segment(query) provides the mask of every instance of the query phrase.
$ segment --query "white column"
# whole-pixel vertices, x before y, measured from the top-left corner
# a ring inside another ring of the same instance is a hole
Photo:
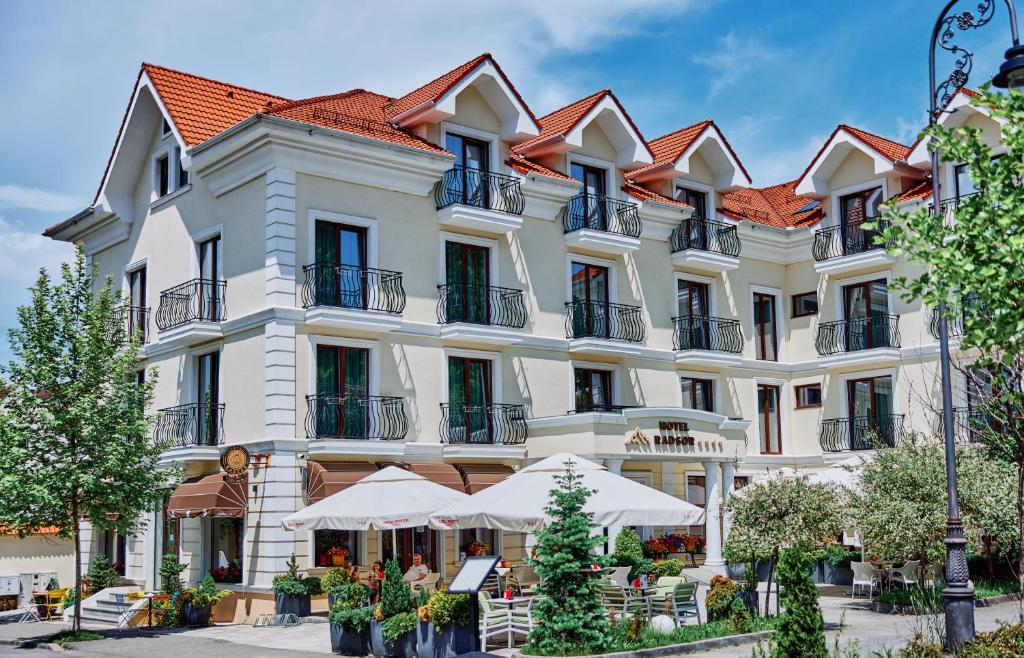
[[[734,492],[735,474],[735,464],[732,462],[724,462],[721,464],[722,472],[722,499],[723,503],[722,524],[722,536],[723,544],[728,539],[731,526],[731,516],[728,511],[724,510],[725,505],[729,500]]]
[[[616,539],[621,530],[622,526],[618,525],[608,527],[608,554],[614,552]],[[621,468],[623,463],[623,459],[606,459],[605,464],[608,471],[617,475],[621,475]]]
[[[724,562],[722,556],[721,511],[721,484],[719,474],[719,464],[715,462],[704,462],[705,474],[705,500],[706,522],[705,526],[706,548],[705,565],[711,567],[722,566]]]

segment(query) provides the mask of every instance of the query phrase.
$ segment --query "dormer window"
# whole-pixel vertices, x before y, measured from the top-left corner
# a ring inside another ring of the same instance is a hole
[[[161,137],[166,137],[171,134],[171,128],[169,124],[166,119],[162,119]]]
[[[680,186],[676,187],[675,199],[694,207],[693,217],[703,219],[708,219],[707,206],[708,208],[707,197],[707,193]]]
[[[176,165],[177,175],[176,188],[180,188],[188,185],[190,181],[189,172],[183,168],[179,150],[175,149],[175,154],[179,157],[176,157]]]

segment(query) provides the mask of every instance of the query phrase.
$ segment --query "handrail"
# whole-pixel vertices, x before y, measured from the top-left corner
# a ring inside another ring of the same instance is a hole
[[[674,349],[678,351],[691,350],[706,350],[733,353],[737,354],[743,352],[743,339],[740,321],[736,320],[705,316],[681,316],[672,318],[674,328],[673,337]]]
[[[319,262],[303,267],[305,277],[301,293],[304,308],[321,306],[360,309],[400,315],[406,306],[406,296],[403,285],[402,273],[398,272],[373,268],[342,265],[326,262]]]
[[[818,327],[815,344],[818,354],[824,356],[878,348],[900,348],[899,316],[879,314],[861,318],[822,323]]]
[[[822,420],[819,432],[819,443],[825,452],[836,452],[852,450],[867,450],[882,446],[895,447],[904,437],[903,415],[887,415],[862,416]]]
[[[514,215],[521,215],[525,207],[525,198],[522,192],[519,177],[457,165],[444,173],[442,180],[435,185],[434,192],[435,205],[438,210],[453,205],[458,204],[496,211]]]
[[[305,427],[308,439],[323,439],[396,440],[405,439],[409,425],[402,397],[359,395],[339,396],[335,395],[317,394],[306,396],[307,406]]]
[[[643,226],[638,213],[638,206],[634,203],[598,194],[580,193],[570,199],[568,203],[562,211],[564,232],[568,233],[583,229],[587,229],[624,235],[630,237],[639,238]]]
[[[522,290],[502,287],[463,283],[438,285],[439,297],[437,309],[437,316],[439,324],[447,324],[461,322],[484,325],[500,326],[521,329],[526,325],[527,312]]]
[[[161,331],[182,325],[192,321],[221,322],[225,319],[225,301],[226,281],[197,278],[160,292],[160,301],[156,315],[156,324]]]
[[[812,254],[815,261],[819,262],[845,256],[855,255],[877,249],[887,248],[891,246],[887,241],[885,245],[876,244],[876,239],[881,237],[885,229],[889,227],[892,223],[877,216],[856,222],[846,222],[841,225],[815,230],[812,248]],[[873,224],[875,228],[869,230],[862,227],[866,223]]]
[[[154,427],[154,439],[159,443],[169,444],[173,448],[180,448],[198,446],[217,446],[223,442],[223,418],[225,407],[224,403],[213,404],[193,402],[159,410],[157,420]]]
[[[442,443],[453,444],[474,444],[519,445],[526,441],[528,431],[524,406],[519,404],[507,404],[491,403],[487,404],[441,403],[442,418],[440,424],[440,435]]]
[[[670,246],[673,253],[691,249],[712,252],[734,257],[738,257],[742,246],[736,226],[723,222],[697,217],[691,217],[682,221],[672,232],[670,236]]]
[[[636,306],[601,302],[566,302],[566,338],[597,338],[614,339],[637,343],[644,341],[645,331],[641,308]]]

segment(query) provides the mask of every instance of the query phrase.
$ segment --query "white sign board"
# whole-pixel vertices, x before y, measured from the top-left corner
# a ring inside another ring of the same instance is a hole
[[[484,582],[500,560],[500,556],[482,556],[478,557],[468,557],[447,588],[448,593],[459,593],[476,594],[482,587]]]

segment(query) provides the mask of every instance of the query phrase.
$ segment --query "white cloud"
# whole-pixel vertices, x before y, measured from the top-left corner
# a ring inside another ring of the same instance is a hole
[[[70,212],[81,208],[83,204],[78,200],[70,196],[38,189],[11,184],[0,184],[0,208],[14,208],[45,212]]]
[[[762,75],[768,65],[779,60],[781,56],[780,52],[760,39],[751,35],[737,35],[736,30],[731,31],[718,39],[713,52],[695,55],[693,61],[710,69],[711,79],[708,95],[710,100],[729,88],[740,85],[754,75]]]
[[[756,172],[754,186],[764,187],[793,180],[803,172],[827,138],[827,134],[813,136],[801,143],[790,146],[780,146],[777,142],[757,140],[746,148],[742,159],[749,171]]]
[[[57,272],[61,263],[70,260],[75,250],[71,244],[52,240],[34,231],[30,231],[8,221],[0,215],[0,278],[9,294],[14,289],[19,290],[31,284],[37,278],[39,267],[45,267],[53,274]]]
[[[901,117],[897,117],[897,133],[896,140],[901,143],[909,145],[914,143],[925,126],[921,121],[908,121]]]

